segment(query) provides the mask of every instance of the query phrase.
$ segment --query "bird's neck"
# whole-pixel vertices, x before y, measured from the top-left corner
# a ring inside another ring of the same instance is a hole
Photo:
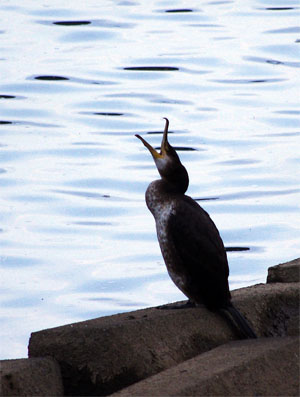
[[[161,176],[160,189],[163,191],[175,194],[184,194],[188,187],[189,183],[189,179],[188,174],[185,168],[178,159],[178,162],[173,162],[167,163],[165,167],[161,169],[158,169]]]
[[[162,177],[162,179],[156,180],[150,183],[147,189],[146,194],[146,202],[149,209],[155,217],[157,211],[164,207],[168,203],[175,199],[183,196],[186,191],[188,187],[189,181],[187,172],[183,166],[183,172],[179,172],[177,176],[173,178],[168,178]]]

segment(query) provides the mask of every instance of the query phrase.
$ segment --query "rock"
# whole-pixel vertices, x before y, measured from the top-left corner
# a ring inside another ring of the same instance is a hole
[[[300,258],[299,258],[292,261],[274,266],[269,268],[268,270],[267,283],[272,283],[281,282],[286,283],[295,282],[299,282],[300,280]]]
[[[29,347],[29,357],[50,355],[58,360],[62,371],[65,391],[67,395],[106,395],[194,356],[197,353],[205,351],[234,338],[233,332],[224,324],[224,320],[215,314],[209,312],[203,308],[182,310],[158,310],[154,308],[105,317],[38,332],[31,335]]]
[[[107,395],[198,355],[237,338],[234,332],[219,314],[210,312],[203,307],[175,310],[160,310],[153,308],[96,319],[33,333],[30,338],[29,349],[29,357],[52,356],[59,362],[62,372],[65,394],[70,395]],[[299,283],[277,283],[275,284],[262,284],[233,291],[233,302],[248,319],[259,336],[284,336],[298,332],[292,320],[299,312]]]
[[[252,340],[235,341],[216,348],[160,373],[137,383],[112,395],[116,397],[135,396],[299,396],[299,337],[285,338],[264,338]]]
[[[1,396],[64,396],[60,368],[53,358],[34,358],[32,359],[27,359],[5,360],[0,361],[1,386],[0,393]]]
[[[297,328],[295,324],[294,319],[299,316],[299,291],[300,293],[299,283],[274,283],[270,284],[261,284],[233,291],[232,295],[237,307],[242,311],[251,322],[258,336],[283,336],[299,334],[299,323]]]

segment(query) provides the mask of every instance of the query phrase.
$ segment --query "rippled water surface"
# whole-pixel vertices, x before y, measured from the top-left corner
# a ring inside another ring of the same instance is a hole
[[[0,153],[1,333],[1,358],[26,357],[29,332],[86,319],[182,299],[182,295],[168,278],[156,239],[154,222],[144,203],[144,193],[148,183],[158,176],[151,156],[133,134],[140,133],[155,146],[159,146],[165,117],[170,119],[170,141],[177,148],[190,176],[189,195],[198,200],[214,219],[227,247],[236,247],[228,253],[231,272],[230,281],[232,289],[265,281],[268,266],[299,257],[299,65],[299,1],[107,1],[8,1],[0,3]]]

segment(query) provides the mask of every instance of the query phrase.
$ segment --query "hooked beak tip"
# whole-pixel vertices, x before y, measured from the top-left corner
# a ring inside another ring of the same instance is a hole
[[[164,154],[166,153],[166,151],[168,144],[168,137],[167,139],[168,133],[169,121],[166,117],[162,118],[165,119],[166,123],[165,124],[165,129],[164,129],[162,141],[161,146],[161,153]]]

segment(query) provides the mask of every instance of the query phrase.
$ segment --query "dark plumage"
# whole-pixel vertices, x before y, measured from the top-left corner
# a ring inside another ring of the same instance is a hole
[[[146,190],[146,202],[148,207],[155,219],[158,239],[163,257],[169,274],[175,284],[189,299],[193,305],[203,303],[209,310],[227,312],[238,328],[243,337],[257,337],[242,315],[232,305],[228,282],[229,271],[226,252],[218,230],[208,214],[190,197],[184,194],[188,188],[189,180],[187,172],[174,149],[169,143],[167,138],[169,121],[165,119],[166,123],[162,141],[160,154],[140,136],[136,135],[150,151],[160,174],[161,179],[152,182]]]

